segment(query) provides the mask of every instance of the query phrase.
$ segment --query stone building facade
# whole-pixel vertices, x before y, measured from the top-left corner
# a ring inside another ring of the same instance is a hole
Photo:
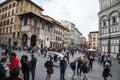
[[[60,48],[64,46],[64,38],[65,40],[63,33],[64,35],[64,30],[66,30],[66,29],[61,23],[50,17],[42,14],[42,11],[45,11],[42,8],[30,0],[7,0],[1,3],[0,4],[0,43],[4,45],[11,46],[15,46],[24,47],[26,46],[31,47],[29,46],[35,47],[33,46],[43,48],[45,47],[50,48],[56,47],[54,48]],[[55,42],[53,39],[54,36]]]
[[[80,47],[81,45],[82,40],[82,36],[81,32],[77,29],[75,24],[71,23],[72,22],[62,20],[61,23],[69,28],[70,32],[70,46],[74,47],[72,46],[76,47]]]
[[[88,38],[89,36],[89,48],[92,48],[98,50],[98,31],[92,31],[94,32],[90,32]]]
[[[81,49],[82,48],[87,48],[87,41],[85,37],[82,37]]]
[[[99,0],[100,6],[100,12],[98,13],[99,19],[99,52],[102,53],[107,53],[116,54],[120,52],[120,0]]]
[[[16,0],[8,0],[4,1],[4,2],[0,4],[0,43],[3,44],[7,45],[11,45],[14,43],[12,41],[15,36],[16,35],[13,35],[15,27],[16,17],[17,2]]]

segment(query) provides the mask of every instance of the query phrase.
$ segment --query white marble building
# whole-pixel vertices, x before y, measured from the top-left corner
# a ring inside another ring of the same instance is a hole
[[[99,0],[100,6],[100,12],[98,13],[99,19],[99,52],[102,53],[107,53],[116,54],[120,52],[120,0]]]

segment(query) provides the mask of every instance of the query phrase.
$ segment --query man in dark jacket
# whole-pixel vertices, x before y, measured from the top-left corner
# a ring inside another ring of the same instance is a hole
[[[6,58],[2,58],[0,62],[0,80],[5,80],[6,78],[6,72],[4,66],[5,61],[6,63]]]
[[[93,56],[90,56],[89,59],[89,66],[92,71],[93,66],[93,62],[94,60]]]
[[[47,60],[44,65],[45,65],[46,70],[47,68],[47,73],[46,80],[50,80],[51,79],[51,75],[53,72],[53,62],[51,57],[47,57]]]
[[[30,69],[29,65],[28,56],[27,55],[23,55],[21,59],[21,69],[24,76],[24,80],[29,80]]]
[[[77,71],[77,75],[80,74],[81,76],[81,70],[82,72],[81,67],[83,62],[82,61],[81,57],[78,58]]]
[[[34,80],[35,76],[35,72],[37,60],[35,56],[32,54],[31,57],[32,58],[31,61],[31,68],[32,80]]]
[[[65,80],[64,75],[65,77],[65,72],[67,65],[67,60],[66,62],[65,57],[63,57],[63,58],[60,62],[60,80]]]

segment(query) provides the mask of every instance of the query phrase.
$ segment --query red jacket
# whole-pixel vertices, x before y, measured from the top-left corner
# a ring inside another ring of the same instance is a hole
[[[10,69],[15,68],[13,67],[18,67],[19,65],[19,59],[16,57],[15,57],[12,62],[12,63],[8,65]]]

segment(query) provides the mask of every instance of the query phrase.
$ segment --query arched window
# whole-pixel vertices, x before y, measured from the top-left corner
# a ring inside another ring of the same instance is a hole
[[[15,1],[13,4],[13,7],[15,7]]]
[[[112,24],[113,24],[117,23],[117,18],[118,17],[114,16],[112,18]]]

